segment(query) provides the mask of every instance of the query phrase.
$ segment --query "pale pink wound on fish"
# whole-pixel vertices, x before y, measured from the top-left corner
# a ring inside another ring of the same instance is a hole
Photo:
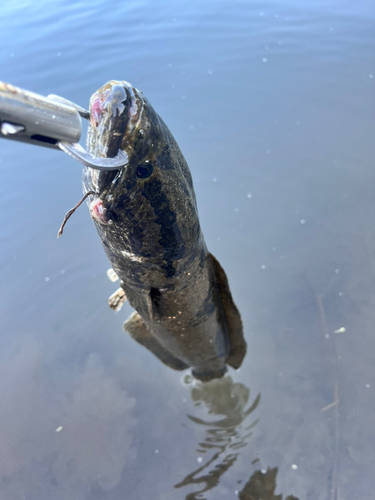
[[[91,122],[94,127],[98,126],[99,123],[102,115],[101,102],[99,96],[97,96],[92,100],[91,105]]]
[[[103,201],[99,198],[96,199],[90,203],[90,214],[93,219],[102,224],[108,224],[111,222],[106,216],[106,210],[103,206]]]

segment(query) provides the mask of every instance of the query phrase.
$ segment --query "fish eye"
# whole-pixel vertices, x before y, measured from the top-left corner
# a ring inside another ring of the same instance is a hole
[[[142,179],[144,179],[149,178],[151,175],[153,171],[153,167],[152,164],[142,164],[138,166],[136,176]]]

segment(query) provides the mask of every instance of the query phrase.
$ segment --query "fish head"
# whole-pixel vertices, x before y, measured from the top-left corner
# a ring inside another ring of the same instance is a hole
[[[99,157],[115,157],[120,149],[128,155],[128,164],[122,169],[115,171],[100,171],[85,167],[83,178],[85,190],[94,190],[97,194],[90,199],[90,212],[104,244],[113,241],[127,253],[139,259],[146,259],[156,255],[171,261],[180,259],[187,255],[196,241],[201,235],[192,180],[188,166],[177,144],[168,128],[141,92],[125,81],[110,81],[97,91],[90,100],[90,113],[91,119],[88,133],[87,148],[90,153]]]

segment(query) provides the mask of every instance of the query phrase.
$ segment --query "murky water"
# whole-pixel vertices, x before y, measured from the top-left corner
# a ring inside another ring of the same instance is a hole
[[[1,348],[0,353],[0,497],[6,499],[111,499],[287,499],[371,500],[374,489],[375,409],[375,198],[374,141],[375,119],[375,7],[372,1],[182,1],[87,2],[3,0],[0,7],[0,47],[1,79],[44,95],[56,93],[87,107],[90,95],[109,79],[127,79],[143,91],[171,129],[191,167],[207,246],[225,268],[244,323],[248,353],[240,370],[208,385],[196,384],[187,375],[169,370],[122,331],[122,324],[132,310],[126,305],[118,315],[107,308],[107,299],[115,287],[106,277],[107,261],[85,206],[71,218],[61,239],[55,238],[64,214],[81,196],[81,166],[62,153],[4,141],[0,145],[0,245]],[[344,326],[345,333],[333,333]]]

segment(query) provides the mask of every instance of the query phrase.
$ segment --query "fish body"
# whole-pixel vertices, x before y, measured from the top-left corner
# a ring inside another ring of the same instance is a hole
[[[164,363],[175,369],[181,370],[191,367],[194,377],[204,380],[221,377],[226,372],[226,363],[238,369],[246,352],[246,345],[243,335],[241,318],[232,298],[225,273],[216,259],[208,252],[200,227],[196,200],[190,170],[177,144],[168,128],[141,92],[125,81],[110,81],[93,95],[90,102],[91,123],[88,131],[87,150],[98,157],[114,157],[120,149],[128,154],[129,164],[119,171],[104,172],[85,167],[83,174],[84,192],[92,190],[98,194],[89,197],[89,208],[104,248],[129,302],[135,310],[123,327],[132,337],[151,351]]]

